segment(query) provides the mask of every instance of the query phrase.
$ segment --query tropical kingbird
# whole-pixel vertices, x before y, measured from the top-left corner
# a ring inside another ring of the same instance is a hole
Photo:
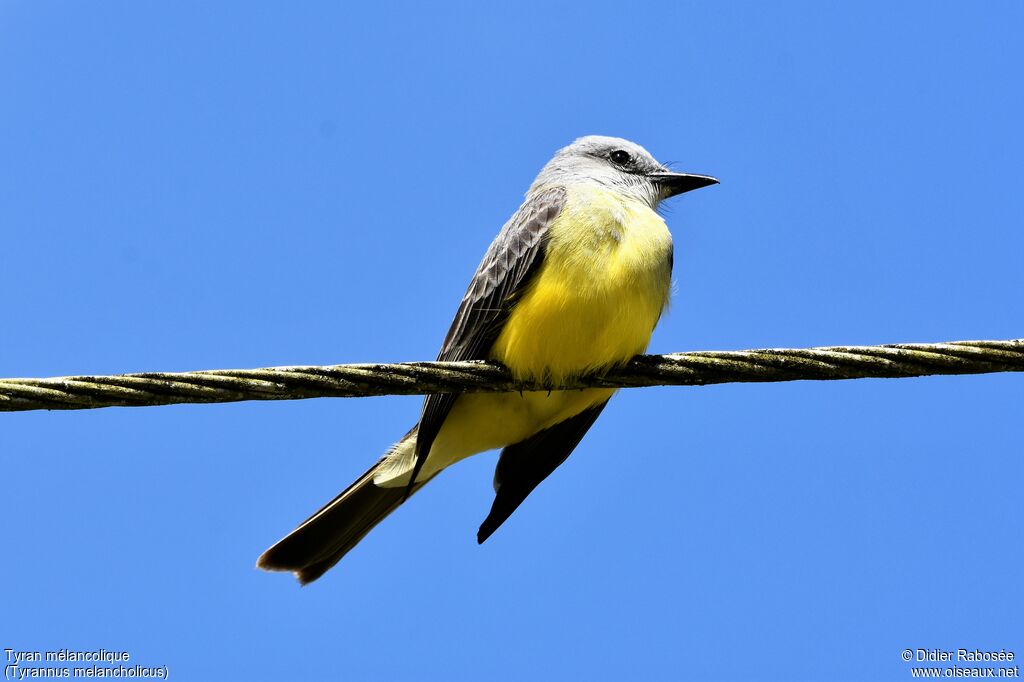
[[[661,200],[719,182],[713,177],[669,171],[638,144],[614,137],[586,136],[558,151],[532,183],[523,203],[494,240],[475,273],[438,355],[439,361],[494,360],[504,364],[516,378],[558,386],[566,378],[616,367],[644,352],[670,294],[673,253],[672,237],[657,209]],[[478,543],[485,541],[544,479],[568,457],[616,391],[602,388],[588,390],[427,395],[417,424],[368,471],[259,558],[260,569],[292,571],[302,584],[312,582],[333,566],[376,525],[445,468],[473,454],[503,447],[495,472],[493,506],[477,532]]]

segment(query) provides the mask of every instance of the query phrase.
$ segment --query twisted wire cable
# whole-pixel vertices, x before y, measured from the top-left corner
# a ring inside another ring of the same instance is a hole
[[[296,366],[180,372],[152,372],[102,376],[85,375],[37,379],[0,379],[0,411],[57,410],[84,409],[118,406],[148,406],[187,403],[217,403],[253,400],[283,400],[328,397],[356,397],[463,392],[544,391],[566,389],[704,385],[737,382],[766,382],[871,378],[894,378],[1024,371],[1024,339],[980,341],[729,351],[704,351],[638,356],[621,368],[572,379],[558,385],[516,381],[502,365],[491,362],[422,362]]]

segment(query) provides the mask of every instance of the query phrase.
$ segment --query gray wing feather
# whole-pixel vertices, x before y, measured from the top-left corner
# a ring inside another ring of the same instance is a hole
[[[486,359],[517,299],[522,295],[543,262],[548,229],[565,205],[565,188],[555,187],[539,193],[528,199],[504,226],[489,248],[479,266],[461,303],[438,356],[438,361],[460,361]],[[456,398],[457,394],[438,394],[426,396],[421,416],[416,446],[416,462],[409,484],[411,488],[427,454]]]
[[[439,361],[459,361],[484,358],[500,332],[500,323],[504,322],[515,298],[529,282],[530,276],[543,259],[543,242],[550,224],[561,210],[565,200],[565,189],[553,188],[537,195],[525,203],[507,223],[488,249],[473,278],[445,339],[438,357]]]

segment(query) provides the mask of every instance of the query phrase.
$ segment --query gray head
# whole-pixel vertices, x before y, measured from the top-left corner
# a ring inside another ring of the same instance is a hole
[[[646,201],[653,209],[662,200],[682,193],[717,183],[714,177],[673,172],[654,159],[652,155],[639,145],[624,139],[604,136],[586,136],[559,150],[540,172],[530,189],[530,193],[545,187],[579,184],[599,184],[616,191]]]

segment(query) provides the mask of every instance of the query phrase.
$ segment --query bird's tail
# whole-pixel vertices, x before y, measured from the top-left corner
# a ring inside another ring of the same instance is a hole
[[[406,486],[381,487],[373,482],[390,459],[386,456],[347,488],[306,520],[293,531],[262,554],[256,563],[259,568],[271,571],[291,571],[303,585],[313,582],[332,567],[381,521],[406,500]],[[396,447],[400,447],[415,438],[415,428]],[[416,484],[411,492],[417,491],[428,479]]]

